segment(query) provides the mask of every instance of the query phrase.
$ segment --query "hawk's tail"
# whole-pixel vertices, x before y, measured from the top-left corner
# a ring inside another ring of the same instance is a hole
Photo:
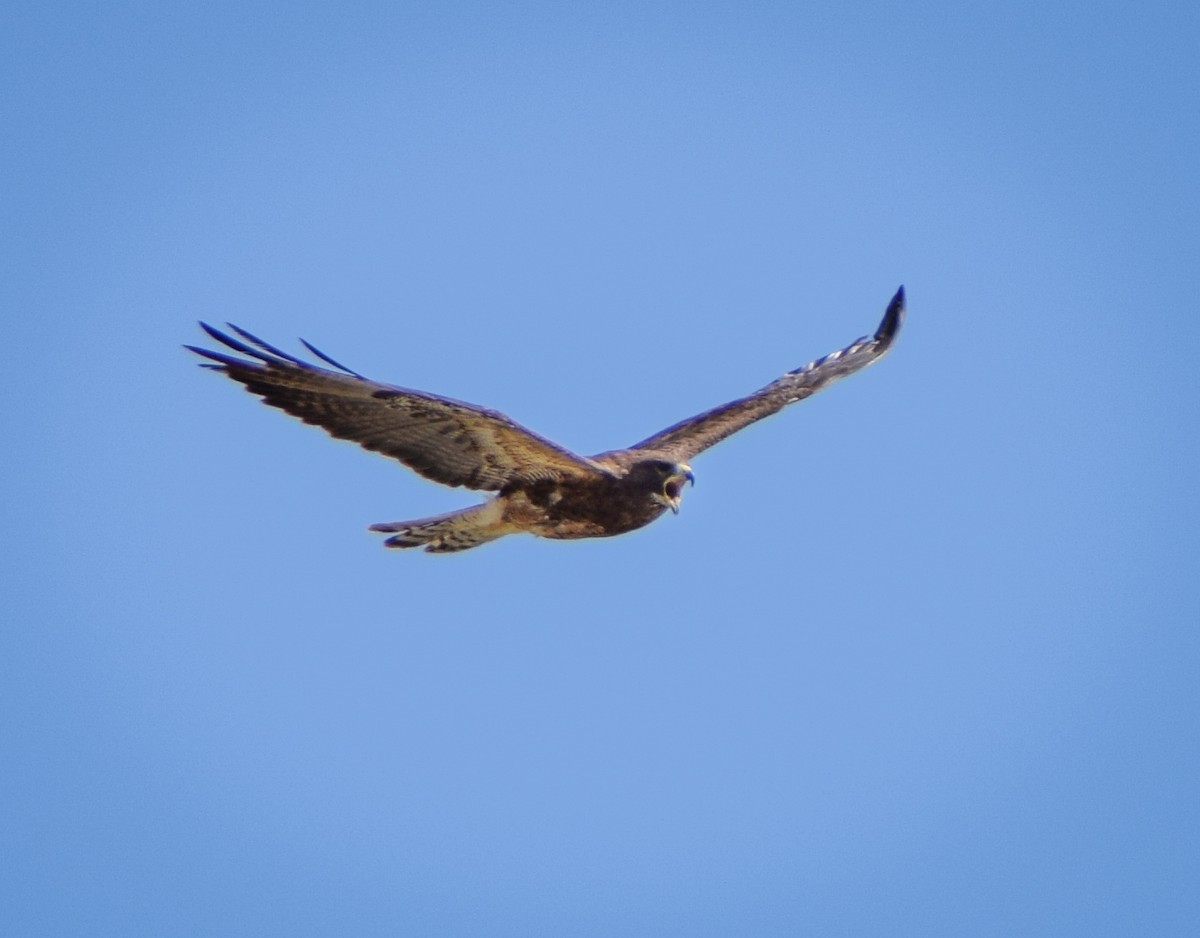
[[[386,548],[403,548],[423,547],[427,552],[440,553],[467,550],[510,533],[515,529],[503,522],[501,506],[494,500],[478,506],[445,514],[417,520],[374,524],[368,530],[394,535],[383,541]]]

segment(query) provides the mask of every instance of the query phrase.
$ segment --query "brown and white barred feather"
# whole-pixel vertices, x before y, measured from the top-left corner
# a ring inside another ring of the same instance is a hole
[[[900,287],[888,306],[878,328],[872,336],[865,336],[845,347],[787,373],[753,394],[727,403],[673,425],[631,447],[628,452],[634,456],[655,455],[678,462],[684,462],[750,424],[777,412],[786,406],[809,396],[836,380],[853,373],[875,362],[889,350],[903,321],[905,306],[904,288]]]
[[[494,498],[481,505],[428,518],[409,521],[373,524],[369,529],[374,532],[394,534],[382,543],[389,548],[403,548],[423,547],[429,553],[445,553],[466,550],[519,530],[504,521],[502,503]]]
[[[236,338],[201,322],[206,332],[220,343],[255,360],[248,360],[200,347],[186,346],[191,350],[218,363],[210,366],[239,382],[266,403],[325,430],[330,434],[399,460],[423,476],[446,485],[496,491],[513,482],[606,476],[610,471],[530,431],[500,412],[440,396],[373,381],[357,374],[305,342],[312,353],[339,371],[317,367],[282,351],[242,329],[229,325]]]

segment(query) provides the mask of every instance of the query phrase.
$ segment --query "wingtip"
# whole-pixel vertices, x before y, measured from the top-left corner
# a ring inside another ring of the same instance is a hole
[[[888,345],[893,341],[902,324],[906,310],[906,298],[905,287],[901,285],[889,303],[879,327],[875,335],[875,339]]]
[[[223,341],[225,337],[218,329],[203,320],[197,322],[201,329],[211,337],[219,341]]]
[[[303,338],[300,338],[300,342],[312,353],[321,360],[345,373],[361,380],[367,380],[362,375],[342,364],[325,353]]]
[[[210,338],[223,345],[238,352],[260,358],[261,354],[251,347],[217,328],[203,321],[199,321],[199,325]],[[238,333],[237,327],[227,323],[228,327]]]
[[[217,370],[224,370],[229,364],[236,363],[236,359],[218,352],[198,346],[184,343],[183,348],[197,355],[211,360],[212,361],[197,363],[202,367]],[[221,364],[215,364],[212,362],[218,362]]]

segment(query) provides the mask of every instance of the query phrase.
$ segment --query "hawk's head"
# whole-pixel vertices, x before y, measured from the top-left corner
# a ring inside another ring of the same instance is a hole
[[[694,484],[695,478],[690,466],[663,459],[648,459],[635,464],[629,474],[629,478],[647,489],[651,499],[678,514],[684,483]]]

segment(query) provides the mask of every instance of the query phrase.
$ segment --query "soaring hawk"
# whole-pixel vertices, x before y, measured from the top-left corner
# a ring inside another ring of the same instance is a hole
[[[630,447],[584,458],[530,431],[499,412],[444,397],[368,380],[305,342],[306,348],[335,371],[305,362],[230,324],[233,336],[201,323],[209,337],[249,359],[195,346],[186,347],[216,363],[203,365],[226,374],[267,403],[339,437],[396,459],[422,475],[442,484],[497,493],[482,504],[429,518],[371,525],[370,530],[391,535],[383,544],[396,548],[424,547],[429,553],[465,550],[512,533],[527,532],[546,538],[569,539],[618,535],[645,526],[668,510],[678,513],[684,483],[695,483],[689,460],[739,430],[878,360],[892,346],[905,314],[904,287],[899,288],[875,333],[780,377],[758,391],[682,421]]]

